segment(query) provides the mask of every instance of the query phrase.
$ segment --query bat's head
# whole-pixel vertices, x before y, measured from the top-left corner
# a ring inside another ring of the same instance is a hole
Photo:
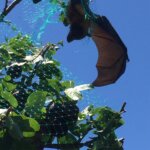
[[[72,0],[68,3],[68,4],[65,10],[66,18],[67,19],[69,24],[74,24],[75,23],[76,24],[80,22],[83,22],[85,18],[84,19],[85,13],[84,15],[83,9],[81,5],[77,0],[77,2]]]
[[[71,25],[70,26],[70,30],[68,34],[67,39],[68,42],[72,42],[74,40],[78,40],[83,39],[86,35],[87,37],[87,33],[84,28],[81,24],[73,24]]]
[[[83,38],[88,35],[89,22],[86,18],[85,20],[85,13],[81,4],[81,0],[70,0],[67,7],[66,11],[66,15],[67,23],[69,23],[64,25],[70,25],[70,30],[67,37],[67,41],[70,42],[74,40],[79,40]]]

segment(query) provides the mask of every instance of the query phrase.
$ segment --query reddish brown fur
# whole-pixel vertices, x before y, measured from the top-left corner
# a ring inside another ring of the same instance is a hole
[[[85,19],[85,15],[83,9],[82,10],[82,5],[78,3],[79,4],[74,4],[70,1],[68,4],[67,11],[66,9],[66,14],[68,21],[70,25],[70,29],[67,39],[68,42],[70,42],[74,40],[79,40],[85,37],[86,35],[87,37],[87,33],[89,25],[89,21]]]

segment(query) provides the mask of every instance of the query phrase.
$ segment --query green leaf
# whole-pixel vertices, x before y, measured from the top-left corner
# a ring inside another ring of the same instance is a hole
[[[77,140],[72,134],[71,134],[69,133],[66,135],[58,138],[58,143],[61,144],[72,144],[78,141]]]
[[[74,82],[72,81],[63,81],[61,82],[62,86],[64,86],[66,88],[73,88],[74,86]]]
[[[28,118],[24,117],[25,118],[29,120],[29,124],[32,129],[36,132],[40,130],[40,126],[38,122],[34,119],[30,118],[26,117]]]
[[[0,138],[3,138],[5,134],[5,132],[2,128],[2,130],[0,130]]]
[[[22,137],[26,137],[27,138],[32,137],[34,136],[36,132],[40,130],[40,126],[38,122],[34,119],[27,117],[23,115],[14,115],[10,117],[9,116],[9,120],[7,120],[7,126],[9,129],[10,134],[13,134],[13,130],[16,130],[17,134],[18,136],[18,134],[22,136]],[[13,135],[12,136],[13,138]]]
[[[81,115],[92,116],[93,116],[92,110],[94,109],[94,106],[92,105],[88,106],[81,112]]]
[[[4,79],[6,81],[10,81],[11,79],[12,78],[8,75],[6,75]]]
[[[96,141],[94,141],[93,145],[92,150],[103,150],[107,149],[110,150],[108,149],[115,150],[123,150],[122,144],[119,142],[114,132],[109,132],[107,135],[99,136]]]
[[[2,83],[5,88],[9,91],[14,91],[12,90],[16,89],[17,85],[15,84],[13,84],[4,80],[3,79]]]
[[[77,140],[72,134],[68,133],[67,135],[60,137],[58,137],[58,144],[73,144],[77,143]],[[74,145],[71,149],[74,150],[79,150],[79,148],[78,148]],[[67,147],[63,148],[60,149],[64,150],[70,150],[70,148],[71,147]]]
[[[23,35],[19,33],[18,35],[10,39],[7,44],[7,49],[8,47],[9,51],[13,52],[12,56],[15,57],[13,56],[17,56],[17,57],[18,59],[23,58],[26,56],[26,52],[24,52],[32,47],[32,42],[29,36],[25,35],[24,37]],[[19,55],[20,58],[18,58]]]
[[[55,90],[59,93],[59,92],[63,90],[63,88],[58,80],[54,79],[47,79],[48,83],[48,85],[49,85]]]
[[[6,65],[7,65],[11,58],[7,50],[7,49],[4,48],[4,46],[0,46],[0,56],[3,60],[3,64]]]
[[[55,137],[53,137],[48,134],[42,134],[41,141],[45,143],[52,143]]]
[[[35,92],[34,92],[31,94],[29,96],[26,103],[25,110],[27,113],[35,117],[38,117],[39,118],[42,113],[42,111],[41,111],[44,106],[46,98],[47,92],[43,91],[37,91]]]
[[[96,119],[93,121],[95,125],[95,126],[99,131],[99,129],[102,130],[102,127],[105,132],[110,132],[118,128],[124,124],[123,120],[120,118],[122,118],[120,113],[118,112],[113,111],[111,108],[107,107],[99,107],[101,108],[97,108],[93,110],[93,114],[97,115]]]
[[[0,95],[3,90],[3,87],[1,83],[0,86]]]
[[[79,125],[80,127],[80,133],[83,133],[81,134],[86,135],[91,129],[91,125],[89,124],[81,124]]]
[[[2,98],[3,98],[10,103],[10,105],[16,108],[18,105],[18,103],[16,99],[10,92],[6,91],[2,91],[1,94]]]
[[[60,41],[56,44],[63,46],[63,44],[64,46],[63,41]]]

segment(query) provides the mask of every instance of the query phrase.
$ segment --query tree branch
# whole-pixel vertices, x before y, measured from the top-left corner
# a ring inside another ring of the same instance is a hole
[[[8,7],[8,0],[6,0],[5,5],[5,6],[2,13],[0,15],[0,20],[2,20],[3,22],[4,17],[8,15],[8,14],[15,6],[19,4],[22,0],[17,0],[13,1]]]
[[[8,0],[5,0],[5,6],[3,10],[3,12],[5,12],[7,8],[8,4]]]

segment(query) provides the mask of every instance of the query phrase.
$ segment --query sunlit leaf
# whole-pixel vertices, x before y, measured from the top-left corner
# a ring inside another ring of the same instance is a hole
[[[8,75],[6,75],[4,79],[6,81],[10,81],[11,79],[12,78]]]
[[[76,89],[78,91],[90,90],[94,88],[93,87],[91,84],[82,84],[84,85],[80,85],[73,88]]]
[[[9,91],[13,91],[16,87],[18,85],[14,84],[10,83],[11,82],[7,82],[4,80],[3,79],[2,83],[4,87],[7,87],[5,88]]]
[[[82,99],[82,95],[77,89],[73,88],[68,88],[70,89],[67,89],[64,91],[67,96],[73,100],[78,100]]]
[[[27,100],[26,107],[25,105],[25,110],[28,114],[32,114],[34,116],[38,117],[38,115],[40,116],[42,112],[41,111],[44,106],[46,99],[47,92],[41,91],[35,91],[37,92],[32,92],[34,93],[30,94]]]
[[[62,86],[64,86],[66,88],[70,88],[74,87],[74,82],[72,81],[63,81],[61,82]]]
[[[16,99],[10,92],[6,91],[2,91],[1,94],[2,98],[3,98],[10,103],[10,105],[16,108],[18,105],[18,103]]]

